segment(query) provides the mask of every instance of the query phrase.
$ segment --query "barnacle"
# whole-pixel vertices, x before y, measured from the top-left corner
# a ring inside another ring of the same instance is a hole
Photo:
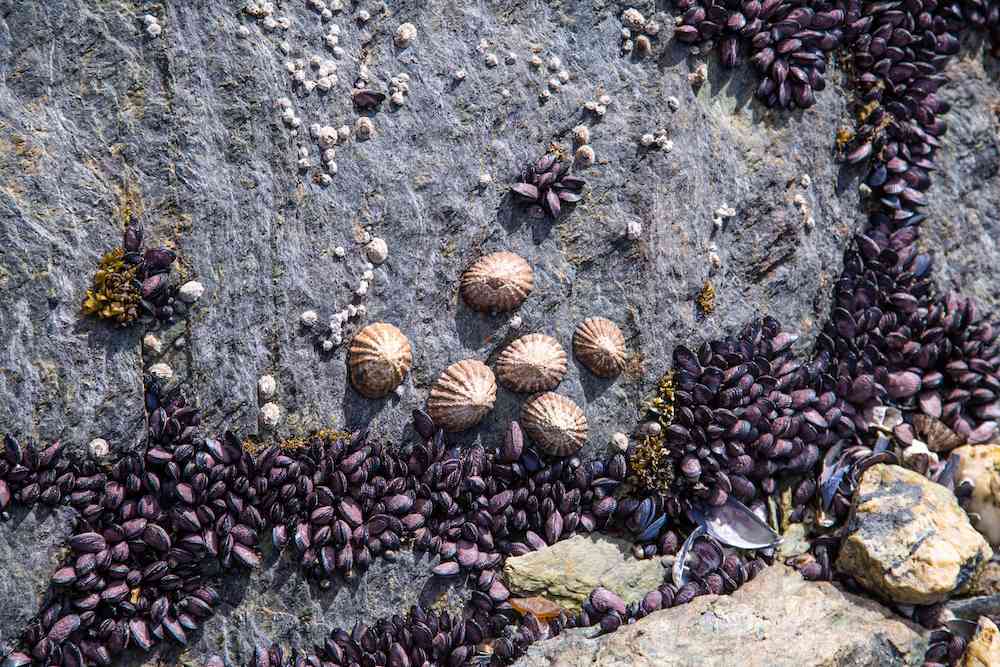
[[[511,189],[519,199],[531,205],[531,211],[540,218],[545,213],[552,219],[558,218],[563,203],[576,203],[583,197],[580,193],[586,182],[581,178],[569,174],[570,166],[557,155],[548,154],[523,169],[519,182],[514,184]]]
[[[122,326],[137,318],[141,296],[137,279],[138,267],[126,261],[124,249],[116,248],[104,255],[101,259],[94,277],[91,289],[87,290],[82,306],[83,312],[88,315],[95,315],[102,319],[112,319]]]

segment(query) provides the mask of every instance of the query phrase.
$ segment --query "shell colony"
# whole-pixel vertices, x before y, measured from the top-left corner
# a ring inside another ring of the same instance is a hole
[[[146,389],[147,422],[144,446],[106,467],[64,456],[61,444],[34,447],[6,434],[0,460],[0,515],[37,505],[73,507],[77,524],[37,615],[26,625],[4,666],[110,664],[132,646],[146,652],[163,643],[188,645],[220,604],[213,573],[259,567],[261,541],[295,552],[298,566],[325,587],[336,577],[356,576],[407,541],[441,559],[432,572],[441,577],[465,576],[473,598],[463,614],[449,615],[416,605],[404,614],[334,632],[310,655],[259,645],[252,664],[281,667],[305,664],[470,665],[483,642],[491,642],[490,665],[510,664],[534,641],[572,627],[596,625],[605,633],[659,609],[684,604],[701,595],[732,592],[768,565],[766,557],[723,547],[710,536],[690,537],[684,551],[695,555],[681,580],[668,580],[629,606],[610,591],[595,588],[578,614],[520,618],[516,610],[542,607],[513,600],[498,575],[505,557],[530,552],[575,534],[602,531],[630,535],[639,557],[678,553],[688,509],[722,507],[733,497],[760,511],[783,478],[794,476],[792,521],[821,506],[834,526],[848,516],[854,472],[874,460],[892,460],[893,452],[873,452],[870,416],[882,412],[879,428],[905,443],[930,432],[938,442],[981,442],[993,436],[1000,413],[1000,327],[959,294],[939,295],[931,279],[932,258],[918,251],[919,230],[947,105],[937,97],[947,63],[971,28],[986,27],[996,47],[1000,9],[996,1],[812,4],[783,1],[715,4],[678,0],[677,39],[690,43],[713,40],[725,65],[735,65],[744,49],[762,78],[756,94],[769,107],[810,106],[824,86],[826,54],[840,45],[850,51],[854,84],[868,113],[845,159],[865,165],[872,206],[867,226],[848,247],[826,324],[810,360],[795,358],[792,336],[770,318],[752,322],[732,337],[674,350],[675,419],[653,443],[664,452],[666,487],[659,493],[617,494],[634,471],[624,453],[588,460],[546,456],[540,447],[569,451],[586,436],[586,421],[562,398],[546,392],[524,404],[523,426],[535,444],[526,443],[517,422],[494,447],[450,448],[441,428],[475,424],[496,399],[493,375],[481,362],[460,362],[446,370],[432,395],[434,414],[415,413],[418,442],[402,449],[369,442],[365,434],[315,436],[301,449],[246,451],[236,435],[204,433],[195,407],[153,378]],[[477,262],[462,278],[462,298],[477,310],[505,312],[523,302],[533,287],[530,268],[501,252]],[[380,393],[405,373],[403,345],[375,336],[358,344],[358,357],[377,370],[360,374],[356,384]],[[617,368],[616,339],[580,329],[573,350],[596,374]],[[830,579],[839,544],[828,534],[798,564],[807,579]],[[961,651],[965,641],[916,609],[915,617],[933,627],[927,665]],[[884,416],[898,405],[908,408],[888,424]],[[255,3],[272,23],[270,3]],[[935,478],[945,461],[940,463],[924,467]],[[850,453],[825,462],[830,451]]]

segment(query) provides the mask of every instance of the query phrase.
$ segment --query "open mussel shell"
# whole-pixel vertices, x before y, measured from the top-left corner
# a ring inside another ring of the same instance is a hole
[[[693,521],[704,528],[715,539],[728,546],[741,549],[763,549],[777,546],[781,541],[781,536],[749,508],[733,497],[729,497],[725,503],[719,506],[708,506],[691,509],[690,514]]]
[[[689,555],[694,544],[698,537],[707,534],[707,529],[702,525],[697,525],[685,541],[677,554],[673,564],[672,573],[672,579],[675,586],[679,588],[688,583],[690,572],[688,566]]]

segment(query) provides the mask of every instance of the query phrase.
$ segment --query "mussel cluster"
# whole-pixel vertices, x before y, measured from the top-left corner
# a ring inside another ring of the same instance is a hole
[[[165,247],[143,249],[143,229],[138,221],[132,220],[125,230],[122,247],[110,251],[102,257],[91,288],[87,290],[81,309],[86,314],[113,321],[124,326],[140,317],[149,321],[171,322],[177,315],[183,315],[187,307],[185,303],[177,298],[177,286],[171,283],[170,271],[177,254]]]
[[[575,203],[582,199],[581,191],[585,185],[584,179],[570,174],[571,164],[560,159],[555,154],[547,154],[524,168],[517,183],[511,187],[512,193],[521,201],[529,205],[529,213],[537,217],[547,216],[553,219],[558,218],[564,203]]]

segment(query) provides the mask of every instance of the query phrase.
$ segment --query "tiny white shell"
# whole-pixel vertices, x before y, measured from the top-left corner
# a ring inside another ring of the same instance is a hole
[[[496,397],[496,380],[492,371],[482,362],[472,359],[467,359],[455,363],[444,370],[434,384],[427,402],[427,412],[435,423],[448,431],[461,431],[469,429],[480,421],[493,407]]]
[[[526,433],[542,451],[555,456],[567,456],[579,450],[586,442],[589,430],[587,419],[581,409],[571,400],[564,396],[549,392],[531,398],[522,408],[520,423]]]
[[[497,362],[497,373],[501,383],[513,391],[528,393],[553,390],[565,376],[567,369],[567,355],[556,339],[543,334],[530,334],[515,340],[500,353]]]

